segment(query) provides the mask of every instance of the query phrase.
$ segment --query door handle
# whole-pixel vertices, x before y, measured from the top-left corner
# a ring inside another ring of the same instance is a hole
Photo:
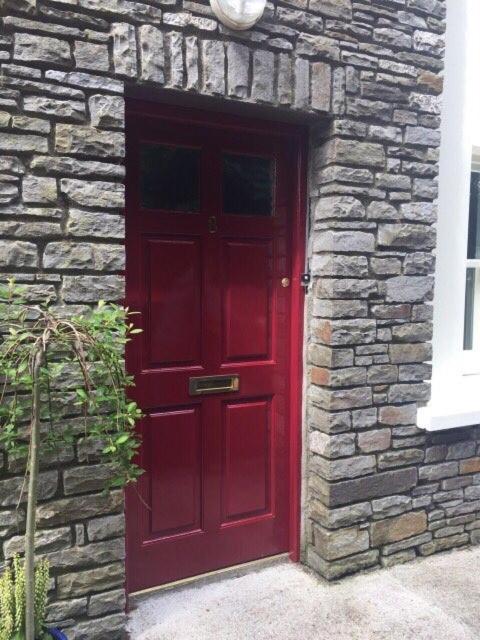
[[[233,374],[235,375],[215,376],[191,377],[189,380],[189,394],[194,396],[218,393],[225,393],[234,392],[239,390],[239,375]]]

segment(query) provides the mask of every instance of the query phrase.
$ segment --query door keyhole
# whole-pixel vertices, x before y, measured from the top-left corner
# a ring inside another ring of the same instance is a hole
[[[210,216],[208,219],[208,227],[209,233],[216,233],[218,228],[217,225],[217,220],[216,216]]]

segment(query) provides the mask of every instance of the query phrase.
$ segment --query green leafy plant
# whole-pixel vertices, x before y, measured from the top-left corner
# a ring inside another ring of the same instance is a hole
[[[34,541],[36,526],[36,514],[40,448],[56,448],[72,441],[74,435],[64,424],[64,415],[76,411],[83,416],[82,438],[101,444],[101,457],[110,467],[110,478],[106,488],[122,487],[137,480],[143,471],[133,461],[139,445],[135,424],[142,414],[137,404],[129,399],[126,392],[134,381],[126,373],[123,360],[125,345],[139,329],[134,328],[129,310],[117,305],[99,302],[97,307],[81,315],[67,317],[46,302],[42,305],[32,305],[25,302],[23,289],[10,280],[7,285],[0,287],[0,442],[10,455],[24,459],[28,477],[27,516],[25,543],[25,640],[35,640]]]
[[[0,577],[0,640],[25,640],[25,613],[26,603],[25,580],[25,568],[17,554],[13,559],[11,564]],[[34,600],[35,624],[35,637],[40,640],[46,637],[43,630],[45,621],[47,597],[49,582],[49,562],[45,559],[41,559],[35,568]]]

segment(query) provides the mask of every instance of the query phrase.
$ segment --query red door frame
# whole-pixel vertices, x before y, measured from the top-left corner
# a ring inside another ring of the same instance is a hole
[[[126,98],[126,111],[137,116],[148,115],[169,120],[174,125],[211,123],[214,116],[216,127],[252,133],[256,131],[289,138],[291,142],[296,158],[297,173],[295,182],[296,188],[291,226],[292,234],[291,312],[290,415],[290,479],[289,556],[292,561],[297,562],[300,556],[300,525],[302,431],[303,385],[304,289],[301,280],[301,275],[304,270],[306,250],[307,159],[307,145],[308,137],[306,127],[283,122],[239,116],[210,110],[206,111],[132,98]],[[129,594],[129,556],[127,551],[126,560],[126,589]],[[139,499],[130,488],[127,492],[126,507],[131,499]],[[128,284],[129,274],[129,257],[127,252],[125,276]],[[129,157],[127,152],[126,165],[128,182]],[[128,527],[127,529],[127,550],[128,548]]]

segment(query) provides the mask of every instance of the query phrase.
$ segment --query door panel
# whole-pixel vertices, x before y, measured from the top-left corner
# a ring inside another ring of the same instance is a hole
[[[271,308],[273,268],[273,254],[271,241],[236,240],[227,240],[224,245],[222,264],[224,269],[223,273],[224,319],[225,361],[233,360],[238,361],[255,358],[264,360],[269,359],[272,327]]]
[[[168,411],[148,416],[148,446],[151,458],[150,469],[150,493],[151,517],[150,538],[171,535],[178,535],[201,527],[202,469],[202,435],[201,430],[202,426],[199,407]]]
[[[292,287],[282,287],[282,278],[292,278],[292,226],[299,188],[294,165],[299,146],[298,130],[244,128],[243,121],[226,127],[216,116],[209,119],[190,111],[180,123],[178,113],[161,109],[127,115],[127,305],[138,314],[135,321],[144,333],[126,346],[127,368],[136,380],[131,393],[146,415],[138,426],[143,440],[138,462],[145,470],[137,489],[127,492],[127,558],[129,591],[135,591],[208,571],[287,551],[290,545],[292,404],[291,393]],[[221,375],[239,377],[239,388],[222,393]],[[190,380],[202,376],[202,385],[209,393],[194,396]]]
[[[255,400],[227,404],[225,408],[224,425],[224,458],[222,485],[223,489],[223,521],[238,520],[270,512],[271,475],[275,475],[275,471],[271,466],[272,457],[271,428],[271,409],[269,400]]]
[[[146,275],[148,279],[146,336],[149,338],[146,347],[146,367],[152,367],[180,365],[199,363],[201,358],[201,346],[202,318],[201,314],[202,282],[201,248],[198,239],[164,238],[147,238],[145,248],[148,258]]]

